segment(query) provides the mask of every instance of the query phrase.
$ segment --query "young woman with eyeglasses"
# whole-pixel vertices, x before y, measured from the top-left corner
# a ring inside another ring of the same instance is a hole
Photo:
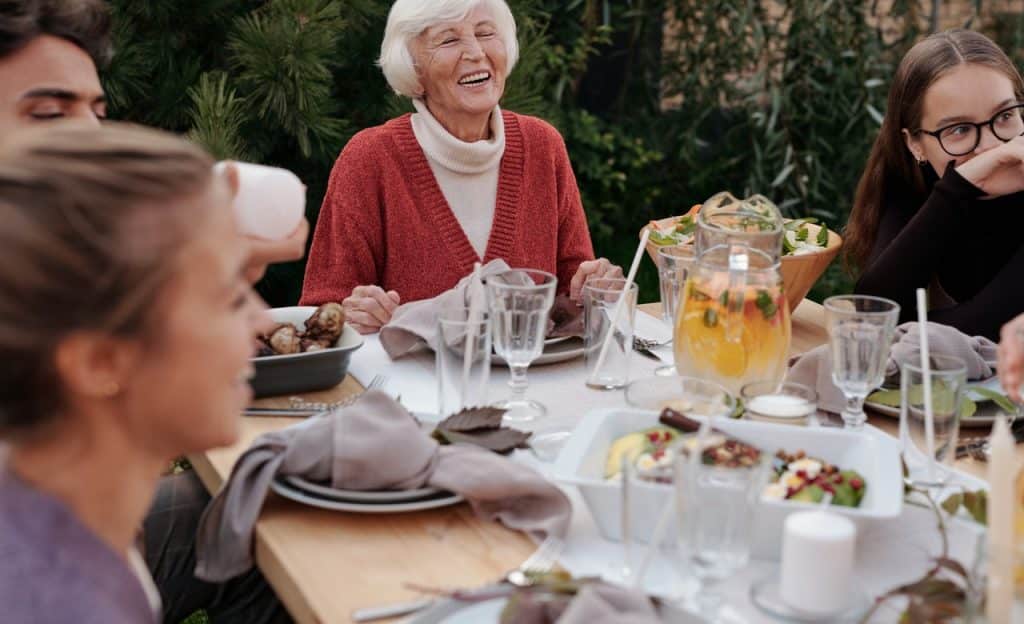
[[[1024,80],[1004,52],[983,34],[954,29],[931,36],[914,46],[903,59],[892,82],[886,115],[858,188],[845,236],[847,261],[862,271],[855,292],[887,297],[900,303],[904,322],[916,316],[915,289],[929,287],[931,320],[953,326],[970,335],[998,338],[1000,326],[1024,310],[1024,188]]]

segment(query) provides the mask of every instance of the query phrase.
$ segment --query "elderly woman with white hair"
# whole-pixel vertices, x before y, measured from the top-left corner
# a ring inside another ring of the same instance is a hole
[[[564,143],[556,129],[540,119],[501,110],[498,104],[518,55],[515,20],[505,0],[396,0],[389,13],[379,64],[394,91],[411,98],[416,111],[360,132],[345,147],[335,165],[313,239],[302,295],[303,305],[342,300],[349,319],[365,334],[379,330],[400,303],[430,298],[454,286],[476,263],[501,258],[513,266],[546,270],[558,276],[560,291],[578,299],[584,281],[591,276],[622,275],[607,259],[595,259],[580,196]]]

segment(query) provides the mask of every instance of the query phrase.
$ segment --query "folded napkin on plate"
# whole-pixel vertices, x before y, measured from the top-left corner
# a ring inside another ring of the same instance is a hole
[[[601,582],[593,582],[583,586],[558,620],[558,624],[657,624],[661,621],[649,598],[639,590],[633,590]]]
[[[568,529],[572,509],[566,496],[533,469],[474,446],[442,446],[423,431],[408,412],[383,392],[369,391],[352,406],[259,437],[237,461],[229,479],[204,512],[197,533],[197,576],[208,581],[224,581],[252,567],[252,533],[273,479],[279,476],[300,476],[315,482],[326,482],[339,489],[362,490],[400,490],[432,486],[464,495],[478,514],[490,519],[499,519],[509,528],[564,537]]]
[[[399,306],[393,314],[391,321],[380,330],[380,342],[390,358],[394,360],[425,346],[435,350],[437,342],[437,323],[441,312],[446,309],[468,307],[471,295],[475,297],[483,297],[482,292],[471,292],[474,288],[480,289],[478,282],[474,282],[474,274],[470,274],[459,281],[455,287],[433,298],[412,302]],[[495,259],[480,268],[479,277],[483,278],[510,269],[509,265],[502,259]],[[486,310],[486,303],[482,303],[482,310]]]
[[[997,345],[985,337],[971,337],[950,326],[928,322],[929,349],[931,354],[959,357],[965,362],[968,380],[985,379],[995,374]],[[829,347],[826,343],[796,358],[786,376],[786,381],[801,383],[815,389],[818,394],[818,407],[823,410],[838,413],[843,411],[846,401],[842,393],[832,382],[832,369]],[[920,323],[904,323],[897,327],[886,372],[886,378],[895,377],[899,371],[898,363],[911,356],[912,352],[920,347]]]

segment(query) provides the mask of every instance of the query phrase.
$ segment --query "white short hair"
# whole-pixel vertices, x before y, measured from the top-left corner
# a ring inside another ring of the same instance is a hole
[[[381,47],[381,53],[378,62],[389,84],[396,93],[412,98],[423,96],[423,90],[410,48],[411,41],[431,27],[444,22],[463,20],[476,6],[483,5],[491,9],[498,34],[505,44],[507,55],[507,72],[511,72],[518,59],[519,50],[515,20],[509,7],[505,0],[396,0],[390,10]]]

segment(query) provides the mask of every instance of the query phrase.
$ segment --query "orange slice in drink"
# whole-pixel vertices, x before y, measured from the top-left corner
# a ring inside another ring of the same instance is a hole
[[[748,365],[749,333],[747,327],[743,328],[740,340],[728,340],[723,322],[724,311],[713,303],[706,306],[694,305],[684,313],[683,327],[690,357],[700,369],[710,368],[718,375],[729,378],[740,378],[746,371]]]

